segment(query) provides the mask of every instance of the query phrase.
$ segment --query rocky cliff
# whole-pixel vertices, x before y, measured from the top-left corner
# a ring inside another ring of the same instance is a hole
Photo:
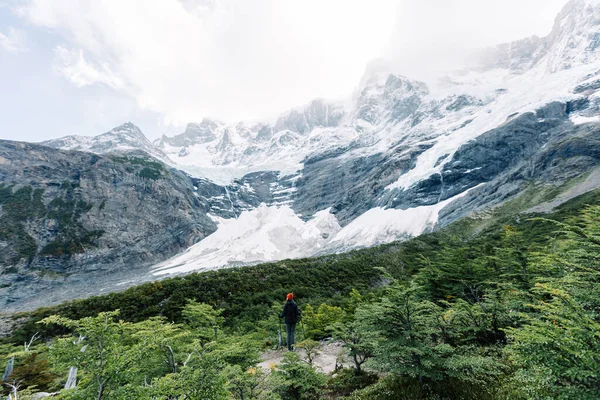
[[[4,306],[33,297],[39,301],[44,290],[59,286],[75,291],[74,286],[60,284],[80,282],[83,293],[92,292],[112,281],[117,283],[126,277],[139,275],[139,269],[163,260],[187,248],[216,230],[216,224],[206,215],[210,206],[201,202],[195,193],[194,182],[185,174],[169,167],[143,153],[112,154],[105,156],[75,151],[65,151],[28,143],[0,141],[0,291]],[[196,183],[197,190],[202,190],[203,184]]]

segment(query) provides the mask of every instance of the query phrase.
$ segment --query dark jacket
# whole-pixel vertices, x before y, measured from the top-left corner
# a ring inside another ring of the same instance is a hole
[[[298,322],[301,316],[301,312],[294,300],[288,300],[285,304],[282,311],[279,316],[279,318],[285,318],[285,324],[294,324]]]

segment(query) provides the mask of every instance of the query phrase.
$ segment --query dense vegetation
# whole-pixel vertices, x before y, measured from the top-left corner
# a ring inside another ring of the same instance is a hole
[[[128,156],[112,156],[111,158],[113,161],[129,165],[126,169],[127,172],[131,173],[135,172],[136,168],[139,169],[135,174],[141,178],[155,180],[159,179],[162,175],[166,171],[163,164],[149,158]]]
[[[600,399],[600,193],[593,192],[562,206],[558,211],[541,219],[523,215],[511,216],[502,208],[490,220],[466,219],[442,231],[404,242],[338,255],[197,274],[146,284],[118,293],[78,301],[21,315],[22,325],[0,345],[5,363],[14,358],[14,370],[4,378],[5,393],[18,391],[24,399],[28,392],[58,390],[64,386],[70,367],[78,368],[77,387],[61,391],[61,399],[310,399],[325,398],[374,399]],[[288,352],[281,363],[266,370],[256,366],[260,353],[277,346],[278,314],[287,291],[295,292],[303,312],[303,328],[297,333],[303,353]],[[322,339],[330,336],[344,343],[348,364],[327,376],[311,363]]]

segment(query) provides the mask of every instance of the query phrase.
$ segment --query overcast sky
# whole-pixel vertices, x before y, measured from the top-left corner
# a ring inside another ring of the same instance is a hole
[[[369,61],[378,58],[393,59],[404,74],[420,70],[423,63],[432,64],[436,54],[450,54],[461,49],[487,46],[533,35],[544,36],[550,31],[554,18],[567,0],[126,0],[0,0],[0,139],[37,141],[70,134],[98,135],[128,120],[136,124],[151,138],[181,132],[187,123],[207,117],[229,120],[269,118],[289,108],[306,103],[315,97],[342,98],[350,94],[358,83]]]

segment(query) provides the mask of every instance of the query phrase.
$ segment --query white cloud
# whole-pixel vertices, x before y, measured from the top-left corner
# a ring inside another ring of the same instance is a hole
[[[62,46],[58,46],[55,50],[56,55],[55,60],[55,67],[58,72],[78,87],[82,87],[99,83],[105,84],[114,89],[123,89],[124,85],[120,78],[111,71],[110,66],[106,64],[102,65],[93,65],[86,60],[81,49],[77,50],[72,49],[68,49]]]
[[[269,116],[317,97],[341,97],[351,92],[370,60],[384,56],[393,59],[407,71],[417,73],[449,62],[461,48],[487,45],[549,30],[554,16],[567,0],[507,0],[501,5],[479,0],[289,0],[104,0],[28,0],[19,13],[33,24],[57,33],[63,42],[56,50],[56,69],[78,87],[101,83],[134,97],[140,108],[160,113],[168,124],[180,125],[207,116],[231,120]]]
[[[23,52],[28,51],[26,44],[26,40],[24,32],[17,30],[10,26],[6,34],[0,32],[0,49],[13,53]]]
[[[61,64],[60,68],[71,81],[80,86],[96,82],[114,85],[118,81],[131,90],[142,108],[160,112],[168,122],[180,124],[208,116],[227,119],[234,119],[269,115],[307,101],[316,96],[336,97],[350,92],[362,73],[367,61],[382,55],[394,26],[396,4],[394,0],[353,1],[339,0],[256,0],[251,2],[244,0],[169,0],[140,2],[136,0],[33,0],[19,12],[35,25],[51,29],[61,35],[66,43],[57,50],[59,63],[67,59],[66,67]],[[99,60],[102,68],[88,60]]]
[[[517,40],[535,35],[544,37],[551,31],[555,17],[568,0],[513,0],[493,1],[471,0],[404,0],[399,10],[398,20],[393,39],[387,52],[388,56],[397,68],[407,75],[417,75],[420,79],[437,76],[440,70],[461,67],[465,59],[472,50]]]

